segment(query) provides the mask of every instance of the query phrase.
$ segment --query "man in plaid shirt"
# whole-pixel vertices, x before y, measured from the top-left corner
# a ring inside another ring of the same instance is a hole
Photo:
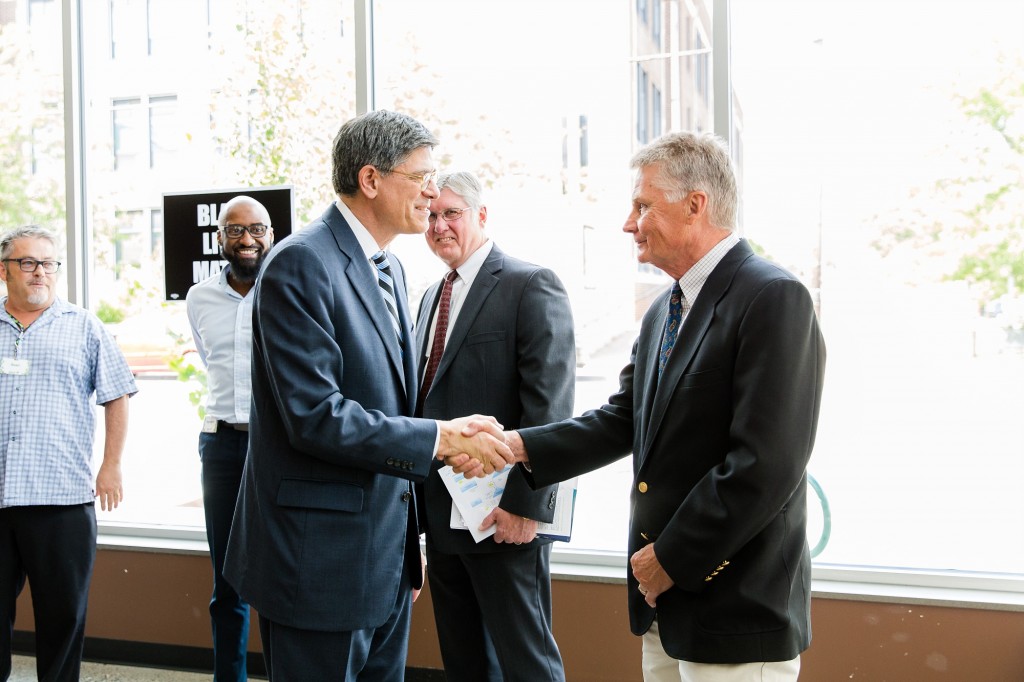
[[[36,633],[37,674],[40,680],[78,681],[83,646],[87,598],[96,549],[95,497],[104,510],[116,508],[123,498],[120,461],[127,431],[128,398],[138,390],[125,358],[102,323],[86,310],[56,298],[58,238],[54,233],[34,225],[5,232],[0,239],[0,277],[7,287],[0,314],[0,681],[7,680],[11,670],[11,643],[17,598],[27,578],[31,581]],[[91,467],[94,427],[92,397],[105,408],[105,436],[103,460],[94,481]]]

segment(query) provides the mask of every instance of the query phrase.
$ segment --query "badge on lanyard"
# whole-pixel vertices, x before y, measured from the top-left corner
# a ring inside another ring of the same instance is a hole
[[[0,359],[0,374],[20,375],[25,376],[29,374],[30,361],[26,359],[21,359],[8,357],[4,357]]]

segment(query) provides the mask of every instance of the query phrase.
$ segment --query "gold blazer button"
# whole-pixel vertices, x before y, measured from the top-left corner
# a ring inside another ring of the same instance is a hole
[[[648,489],[648,486],[646,482],[642,481],[638,483],[638,491],[641,493],[646,493]]]

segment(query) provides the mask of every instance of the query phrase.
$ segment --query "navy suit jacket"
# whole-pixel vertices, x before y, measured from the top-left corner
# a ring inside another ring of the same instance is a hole
[[[381,626],[395,608],[402,570],[408,571],[414,587],[422,585],[412,483],[430,472],[437,425],[428,420],[412,419],[416,396],[416,364],[402,264],[391,257],[406,352],[401,352],[371,265],[338,208],[332,204],[320,219],[282,241],[269,254],[254,293],[252,398],[249,451],[229,543],[224,576],[266,618],[291,627],[327,631],[342,631]]]
[[[572,416],[575,386],[575,339],[571,308],[564,287],[554,272],[507,255],[494,245],[474,280],[454,324],[430,390],[421,407],[423,416],[442,420],[475,413],[494,416],[507,429],[547,423]],[[468,531],[450,529],[452,499],[439,475],[432,472],[424,483],[420,502],[425,508],[425,529],[434,548],[445,553],[512,551],[524,547],[488,539],[476,544]],[[511,471],[499,506],[507,512],[544,522],[553,520],[556,484],[533,491],[518,467]],[[441,282],[437,282],[422,296],[416,330],[418,357],[422,360],[427,352],[431,319],[440,296]],[[434,472],[444,465],[438,461],[433,465]],[[540,538],[533,543],[551,542]]]
[[[810,644],[810,560],[806,537],[806,468],[814,443],[823,381],[825,350],[809,291],[789,273],[756,255],[743,240],[727,253],[710,275],[688,315],[660,380],[656,369],[670,292],[658,298],[646,313],[629,362],[620,376],[620,389],[604,406],[569,421],[521,431],[533,471],[532,482],[540,486],[600,467],[633,451],[633,477],[628,554],[653,541],[656,557],[676,584],[657,598],[657,612],[646,604],[630,571],[627,582],[631,628],[636,635],[647,631],[656,615],[665,652],[678,659],[709,664],[791,660]]]

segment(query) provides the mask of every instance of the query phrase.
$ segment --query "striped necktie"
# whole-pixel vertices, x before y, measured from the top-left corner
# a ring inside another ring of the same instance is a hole
[[[684,297],[677,281],[673,287],[669,302],[669,311],[666,321],[661,349],[659,355],[658,376],[660,377],[674,346],[683,317]]]
[[[382,249],[371,257],[377,273],[378,283],[390,316],[391,324],[396,334],[400,348],[403,348],[403,339],[391,267],[385,253]]]

